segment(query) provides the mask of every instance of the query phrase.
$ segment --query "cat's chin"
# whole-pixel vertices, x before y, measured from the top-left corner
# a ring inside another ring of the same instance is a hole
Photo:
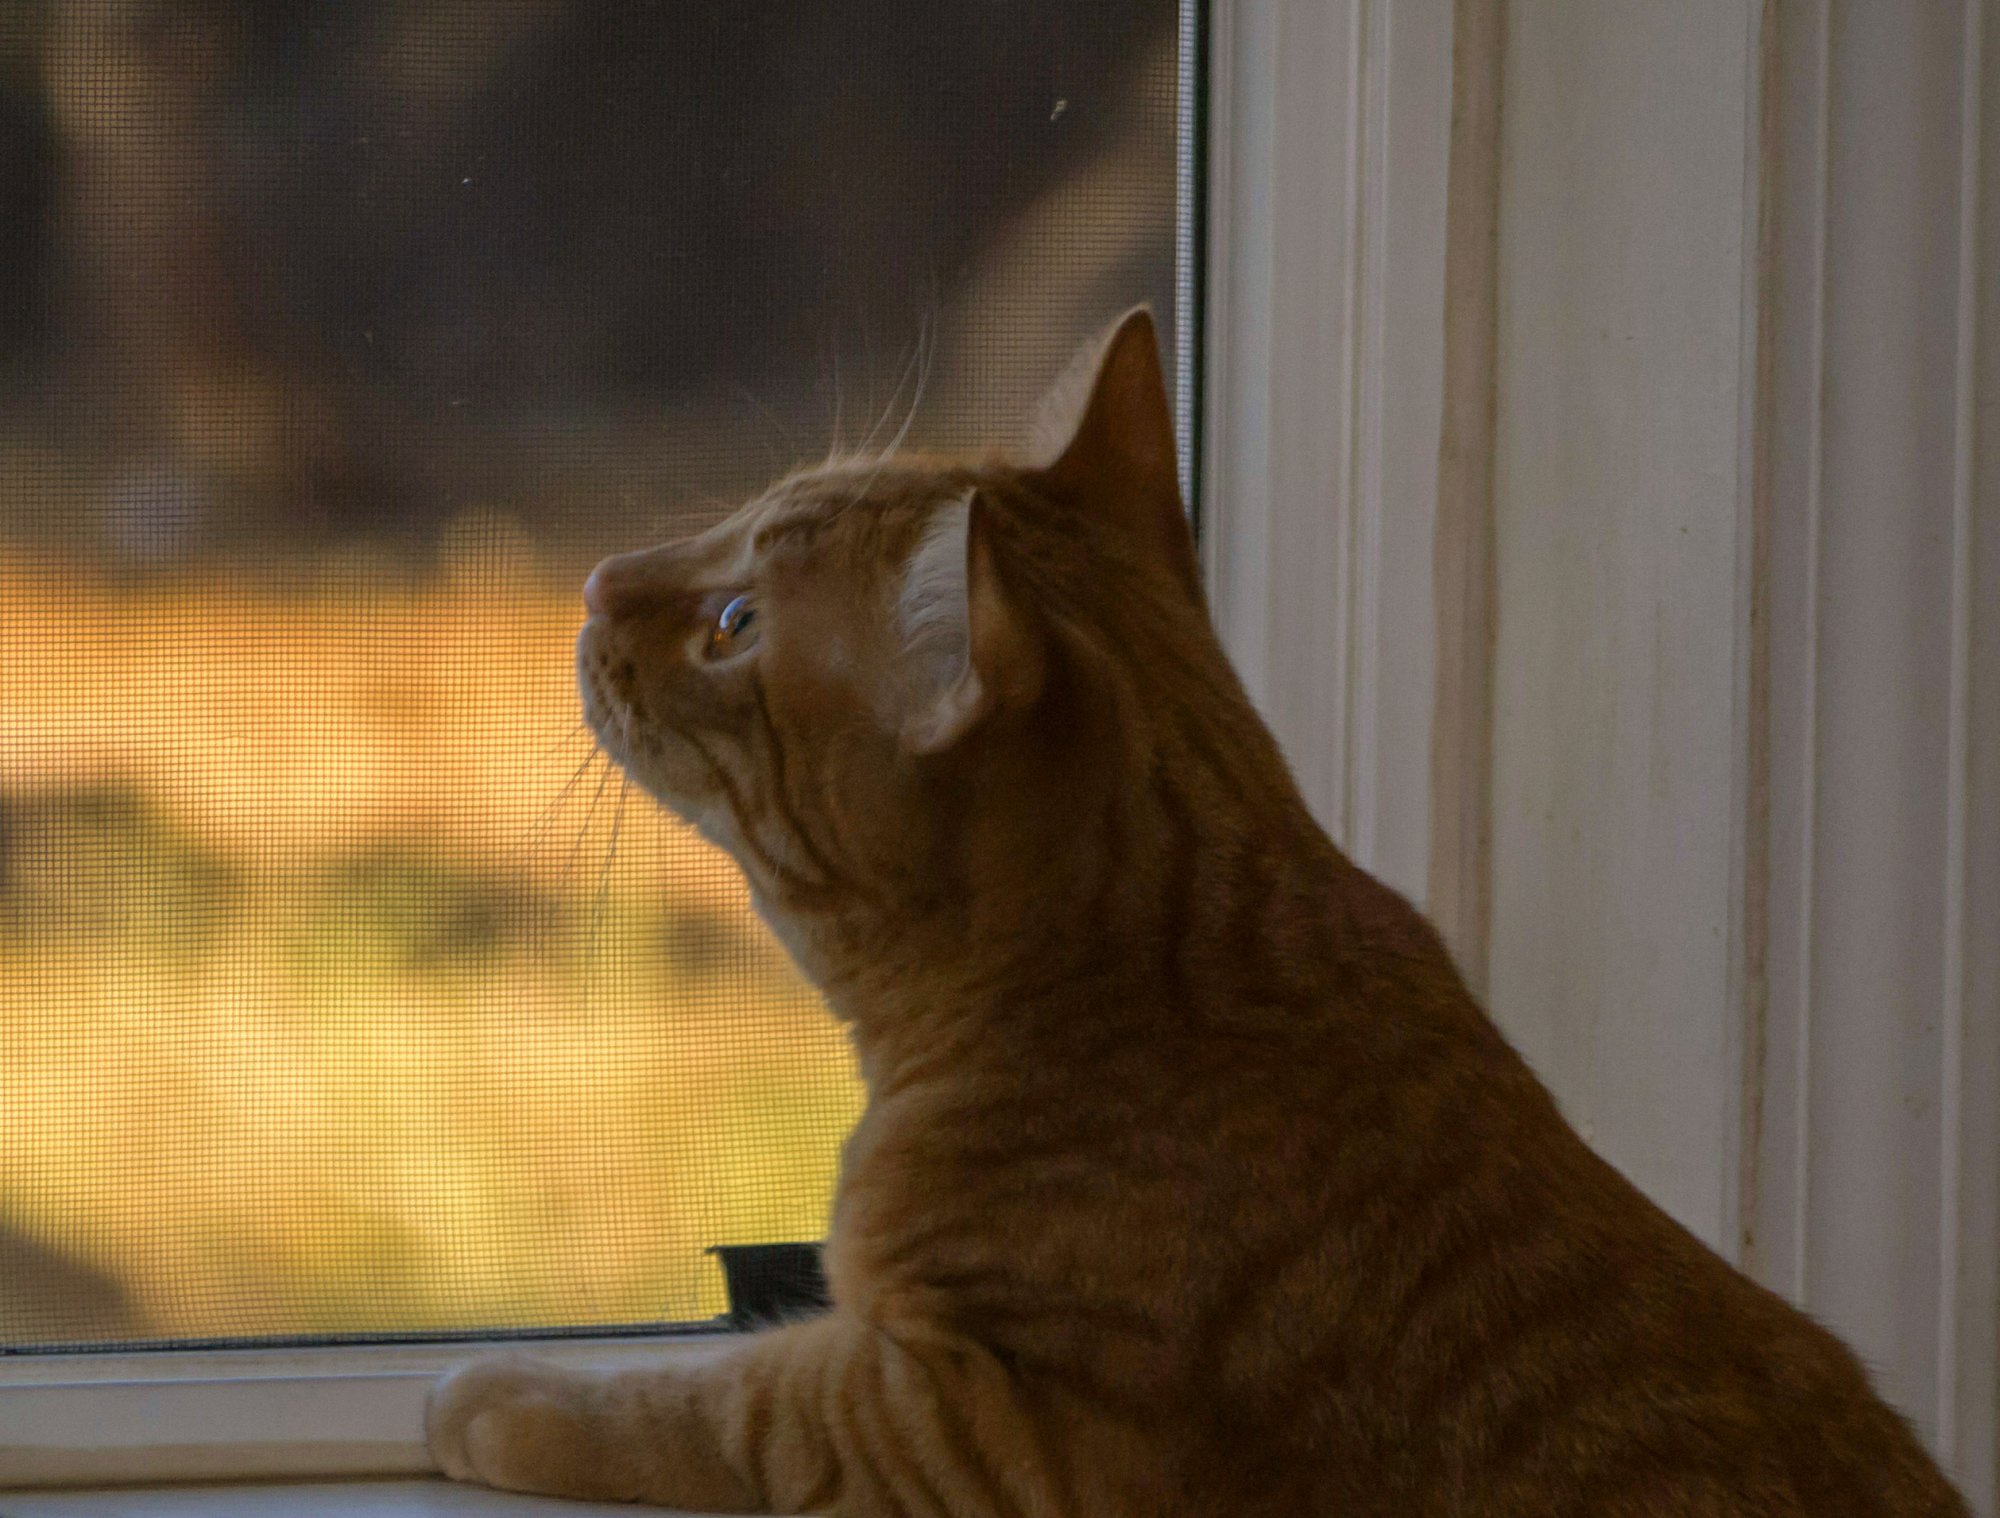
[[[683,795],[633,754],[624,717],[614,698],[607,695],[587,673],[579,682],[583,699],[584,717],[601,751],[633,782],[673,817],[692,828],[701,838],[729,855],[741,867],[741,843],[726,805]]]
[[[741,868],[741,841],[725,808],[695,805],[668,798],[649,788],[650,792],[669,813],[691,828],[708,843],[725,853]]]
[[[727,807],[719,802],[708,802],[680,795],[628,760],[613,738],[597,728],[600,745],[622,771],[668,814],[691,829],[705,841],[727,855],[742,869],[742,842]]]

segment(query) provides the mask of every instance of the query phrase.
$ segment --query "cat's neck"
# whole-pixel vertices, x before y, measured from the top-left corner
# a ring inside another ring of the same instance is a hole
[[[1101,785],[1079,785],[1061,797],[1009,795],[1006,775],[981,777],[981,801],[932,890],[880,910],[858,905],[841,914],[796,921],[779,930],[853,1032],[873,1089],[962,1058],[967,1043],[1019,1047],[1009,1034],[1028,1021],[1102,1038],[1129,1020],[1134,1036],[1157,1039],[1219,1019],[1237,1021],[1331,1006],[1353,955],[1401,903],[1349,863],[1314,822],[1267,738],[1261,744],[1179,723],[1150,733],[1144,750]]]

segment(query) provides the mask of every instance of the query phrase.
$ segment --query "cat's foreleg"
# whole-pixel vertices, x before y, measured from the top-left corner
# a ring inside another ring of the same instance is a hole
[[[973,1385],[946,1389],[931,1365],[876,1330],[838,1313],[762,1334],[712,1361],[686,1367],[580,1373],[514,1357],[480,1361],[439,1383],[426,1414],[432,1456],[449,1476],[511,1490],[594,1500],[639,1501],[700,1511],[882,1515],[932,1512],[973,1513],[995,1506],[988,1464],[971,1445],[992,1410],[948,1405],[955,1390],[982,1401]]]

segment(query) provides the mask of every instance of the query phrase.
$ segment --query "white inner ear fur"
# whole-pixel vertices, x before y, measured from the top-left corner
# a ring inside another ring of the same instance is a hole
[[[897,606],[897,622],[914,691],[920,700],[934,699],[952,687],[964,674],[969,659],[970,639],[967,575],[971,499],[969,495],[937,507],[907,563]]]
[[[1030,468],[1047,468],[1057,463],[1074,439],[1090,404],[1111,338],[1117,334],[1115,329],[1084,345],[1040,399],[1031,418],[1023,452],[1023,462]]]

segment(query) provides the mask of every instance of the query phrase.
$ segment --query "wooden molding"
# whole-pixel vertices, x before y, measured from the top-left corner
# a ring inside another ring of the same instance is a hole
[[[1494,621],[1493,452],[1495,427],[1501,83],[1503,74],[1504,0],[1455,0],[1443,320],[1443,388],[1435,546],[1436,672],[1430,770],[1431,822],[1427,877],[1430,909],[1476,995],[1485,991],[1491,919],[1491,813]]]
[[[1210,14],[1210,150],[1202,506],[1207,577],[1218,628],[1320,820],[1350,854],[1414,898],[1426,895],[1431,803],[1427,774],[1434,706],[1433,540],[1443,355],[1442,300],[1451,36],[1449,0],[1217,0]]]

